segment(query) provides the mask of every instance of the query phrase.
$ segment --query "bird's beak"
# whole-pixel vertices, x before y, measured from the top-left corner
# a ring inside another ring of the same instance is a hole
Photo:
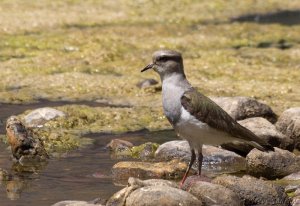
[[[146,66],[146,67],[141,70],[141,72],[143,72],[147,70],[152,69],[154,66],[154,64],[152,63]]]

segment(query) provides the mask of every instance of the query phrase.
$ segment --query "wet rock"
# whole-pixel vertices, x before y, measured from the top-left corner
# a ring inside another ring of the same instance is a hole
[[[107,147],[111,152],[112,159],[113,158],[120,159],[124,158],[128,157],[127,158],[132,156],[131,148],[133,147],[133,144],[130,142],[124,140],[118,139],[112,139],[110,143],[106,145],[106,149]]]
[[[12,117],[9,117],[6,123],[6,131],[7,141],[10,145],[13,157],[18,161],[22,160],[22,158],[36,160],[41,161],[39,160],[44,160],[48,158],[48,156],[43,144],[43,143],[39,138],[35,136],[33,132],[25,127],[18,117],[14,116],[10,116]]]
[[[110,141],[111,142],[106,145],[106,148],[110,149],[112,151],[124,150],[132,148],[134,146],[131,142],[124,140],[118,139],[114,139]]]
[[[137,83],[136,86],[139,88],[145,88],[149,87],[153,85],[157,85],[158,83],[159,82],[154,79],[146,79],[144,80],[143,80]]]
[[[204,205],[212,205],[217,204],[225,206],[242,206],[244,205],[242,200],[240,200],[239,196],[236,194],[231,190],[221,185],[215,184],[208,182],[201,181],[197,181],[188,188],[187,191],[189,192],[200,200],[201,200]]]
[[[99,204],[90,203],[85,201],[69,200],[64,201],[58,202],[52,205],[53,206],[103,206],[105,205]]]
[[[175,179],[182,177],[186,169],[187,165],[186,163],[181,162],[178,160],[173,160],[169,162],[160,162],[156,163],[148,162],[132,162],[128,161],[124,162],[119,162],[113,166],[112,170],[112,174],[113,178],[117,181],[127,180],[130,177],[136,177],[144,179],[149,178]]]
[[[234,172],[246,169],[245,168],[245,159],[242,157],[232,152],[216,147],[208,145],[203,145],[203,170],[213,171],[217,173],[222,172]],[[189,145],[187,141],[171,141],[163,144],[159,146],[155,154],[155,158],[159,160],[166,161],[173,159],[179,159],[185,161],[187,164],[190,160],[191,155]]]
[[[108,206],[139,205],[197,205],[201,205],[201,202],[196,198],[187,192],[183,191],[184,190],[177,189],[177,184],[173,182],[165,180],[157,179],[151,179],[143,181],[139,179],[130,177],[128,180],[128,185],[124,188],[113,195],[108,201],[106,205]]]
[[[296,172],[300,170],[300,157],[286,150],[278,149],[280,148],[275,148],[275,152],[264,152],[254,149],[248,154],[246,158],[247,164],[247,169],[248,173],[258,177],[262,176],[268,179],[273,179],[283,177],[292,173]]]
[[[298,108],[291,108],[283,112],[276,123],[276,128],[284,134],[289,137],[295,141],[295,148],[299,149],[300,151],[300,107],[296,107]]]
[[[212,97],[211,99],[214,101],[227,112],[230,116],[236,120],[240,120],[252,117],[261,117],[265,118],[270,121],[270,122],[275,123],[277,119],[276,115],[269,106],[254,99],[249,97]]]
[[[239,198],[245,201],[245,206],[256,205],[267,205],[286,206],[290,205],[289,198],[285,193],[283,187],[276,185],[266,181],[249,176],[238,177],[229,175],[224,175],[214,178],[213,183],[221,185],[231,190],[240,197]]]
[[[58,117],[63,117],[66,115],[63,112],[53,108],[45,107],[43,108],[36,109],[32,111],[24,117],[25,123],[27,127],[39,127],[41,126],[50,120],[54,119]]]
[[[275,126],[267,120],[261,117],[256,117],[247,119],[238,122],[240,123],[240,124],[250,130],[259,137],[275,147],[277,147],[291,151],[294,149],[294,144],[293,140],[292,140],[281,133],[281,132],[277,131]]]
[[[132,153],[132,157],[140,159],[145,160],[153,159],[155,155],[155,153],[159,145],[156,143],[155,143],[148,142],[141,145],[132,147],[131,149]]]

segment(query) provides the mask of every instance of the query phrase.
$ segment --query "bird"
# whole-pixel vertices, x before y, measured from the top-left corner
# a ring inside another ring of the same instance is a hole
[[[225,111],[213,101],[193,87],[187,79],[184,70],[183,59],[181,53],[173,50],[160,50],[153,53],[152,62],[142,69],[141,73],[151,69],[159,74],[162,84],[162,101],[164,114],[172,126],[179,137],[188,141],[191,152],[191,158],[180,184],[183,185],[193,164],[196,159],[196,151],[198,158],[198,168],[197,175],[201,176],[201,170],[203,158],[202,149],[203,144],[216,145],[233,142],[245,142],[262,151],[274,151],[274,148],[269,144],[255,135],[254,133],[241,125],[235,120]]]

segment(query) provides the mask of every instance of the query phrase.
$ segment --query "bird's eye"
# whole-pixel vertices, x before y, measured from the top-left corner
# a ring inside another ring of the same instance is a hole
[[[160,58],[159,56],[158,61],[163,62],[167,61],[168,59],[168,57],[164,56],[161,57]]]

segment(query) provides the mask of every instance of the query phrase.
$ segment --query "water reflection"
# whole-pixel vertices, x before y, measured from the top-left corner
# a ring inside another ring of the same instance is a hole
[[[3,171],[1,177],[2,175],[2,179],[1,186],[5,187],[7,198],[11,200],[16,200],[20,198],[23,191],[28,189],[30,187],[30,183],[31,181],[39,178],[39,173],[44,169],[45,169],[48,163],[46,161],[40,162],[31,162],[29,161],[25,163],[27,164],[22,164],[18,162],[13,163],[10,169],[11,173],[6,172],[8,171]]]

